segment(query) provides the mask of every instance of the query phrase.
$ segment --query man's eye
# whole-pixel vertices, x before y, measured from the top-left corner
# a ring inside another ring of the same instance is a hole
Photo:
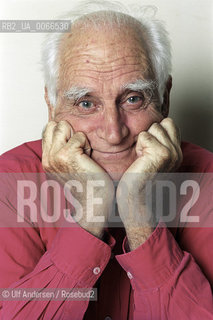
[[[136,96],[132,96],[128,98],[127,101],[127,102],[132,104],[137,103],[142,100],[142,97]]]
[[[133,95],[128,98],[122,103],[121,104],[122,109],[128,112],[134,112],[144,109],[146,106],[146,98],[144,96],[140,95],[137,95],[133,96]]]
[[[84,100],[86,101],[81,101],[79,104],[79,106],[83,108],[84,109],[89,109],[93,107],[93,103],[89,101]]]

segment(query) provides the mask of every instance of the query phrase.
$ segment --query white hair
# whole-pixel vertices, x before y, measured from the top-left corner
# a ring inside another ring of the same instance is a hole
[[[91,21],[95,26],[115,24],[118,25],[125,23],[127,25],[132,22],[141,27],[141,35],[143,42],[145,39],[149,52],[149,56],[157,85],[160,102],[161,104],[163,101],[163,96],[167,80],[171,72],[171,50],[169,37],[163,22],[156,19],[155,17],[157,8],[152,6],[146,6],[130,5],[127,7],[116,1],[111,2],[99,0],[82,2],[69,13],[59,18],[62,20],[70,20],[73,26],[77,19],[86,26]],[[45,83],[48,93],[50,104],[55,107],[57,102],[57,80],[59,76],[59,48],[60,42],[64,33],[50,33],[47,36],[43,44],[42,57],[42,61]]]

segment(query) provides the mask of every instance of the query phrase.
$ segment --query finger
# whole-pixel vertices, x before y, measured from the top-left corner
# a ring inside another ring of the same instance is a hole
[[[90,156],[91,152],[91,147],[88,140],[86,136],[83,132],[77,132],[72,136],[65,147],[65,149],[69,149],[73,151],[71,152],[85,153],[89,156]]]
[[[167,148],[158,141],[158,139],[149,132],[147,131],[143,131],[138,135],[138,139],[136,145],[136,153],[138,156],[142,156],[146,154],[149,154],[151,157],[153,153],[154,154],[157,155],[159,151],[168,153],[168,148]],[[164,150],[166,149],[167,151]]]
[[[57,123],[54,121],[49,121],[45,128],[44,129],[42,133],[42,150],[44,153],[48,153],[52,145],[52,143],[54,128],[56,127]]]
[[[85,173],[85,169],[87,173],[95,173],[102,172],[102,170],[90,157],[91,151],[91,147],[88,140],[86,136],[83,132],[78,132],[73,135],[73,136],[69,141],[64,148],[64,149],[68,153],[66,154],[71,153],[73,158],[75,158],[76,163],[78,163],[79,168],[81,168]]]
[[[60,121],[54,129],[52,141],[52,144],[51,153],[55,153],[54,154],[59,151],[62,147],[64,147],[69,140],[73,134],[74,132],[70,124],[66,121]]]
[[[148,132],[158,140],[161,145],[167,148],[169,152],[172,159],[180,158],[180,154],[181,152],[178,145],[176,146],[171,139],[168,132],[167,131],[161,124],[162,123],[155,123],[149,128]]]
[[[181,138],[180,129],[179,129],[171,118],[166,118],[161,121],[161,125],[167,132],[172,142],[175,146],[180,145],[181,141]]]
[[[165,118],[161,123],[161,125],[167,132],[171,140],[176,151],[178,155],[179,161],[178,160],[179,166],[183,159],[183,156],[181,148],[181,136],[180,129],[179,129],[171,118]]]
[[[159,123],[153,123],[149,129],[148,130],[149,133],[153,136],[163,145],[168,148],[172,148],[172,142],[167,132],[163,126]]]
[[[149,128],[148,132],[149,132],[158,139],[160,143],[161,143],[165,146],[171,151],[174,158],[175,158],[178,153],[178,157],[181,161],[182,156],[182,152],[180,146],[180,136],[179,131],[177,127],[171,118],[165,118],[164,120],[159,123],[155,123]]]

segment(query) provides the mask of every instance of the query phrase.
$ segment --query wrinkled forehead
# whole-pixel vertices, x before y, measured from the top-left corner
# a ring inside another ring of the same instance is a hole
[[[59,64],[60,62],[59,75],[59,82],[63,87],[70,86],[71,82],[82,81],[98,80],[99,81],[109,81],[125,74],[131,74],[135,77],[134,73],[142,74],[144,78],[151,78],[153,77],[148,48],[139,30],[127,25],[122,28],[117,27],[113,28],[107,28],[107,26],[99,29],[87,26],[89,27],[87,29],[85,25],[82,27],[75,26],[70,34],[65,34],[61,42],[60,47]]]

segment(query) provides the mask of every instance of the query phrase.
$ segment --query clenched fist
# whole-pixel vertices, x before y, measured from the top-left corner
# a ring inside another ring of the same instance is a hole
[[[137,158],[122,176],[117,189],[117,199],[119,214],[125,226],[131,249],[135,248],[145,241],[153,231],[155,218],[152,212],[148,212],[148,208],[145,202],[146,194],[146,184],[149,179],[153,181],[159,172],[173,172],[179,167],[182,161],[182,152],[180,146],[180,136],[178,128],[174,124],[173,120],[169,118],[166,118],[159,123],[153,123],[148,131],[141,132],[138,136],[136,147]],[[151,220],[147,219],[148,216]]]
[[[92,181],[96,180],[101,181],[101,187],[97,188],[95,197],[102,199],[102,204],[94,205],[94,216],[100,215],[106,217],[110,214],[114,196],[114,185],[108,174],[97,164],[90,158],[91,148],[86,136],[81,132],[74,133],[72,128],[67,121],[61,121],[58,123],[54,121],[50,121],[47,125],[43,134],[42,145],[42,164],[45,172],[53,174],[59,182],[69,188],[70,187],[71,192],[81,204],[83,208],[83,216],[78,223],[86,230],[98,237],[102,237],[104,222],[100,219],[101,222],[88,222],[88,217],[90,214],[87,204],[88,204],[87,185],[88,181]],[[81,184],[83,192],[77,192],[70,182],[74,180]]]

